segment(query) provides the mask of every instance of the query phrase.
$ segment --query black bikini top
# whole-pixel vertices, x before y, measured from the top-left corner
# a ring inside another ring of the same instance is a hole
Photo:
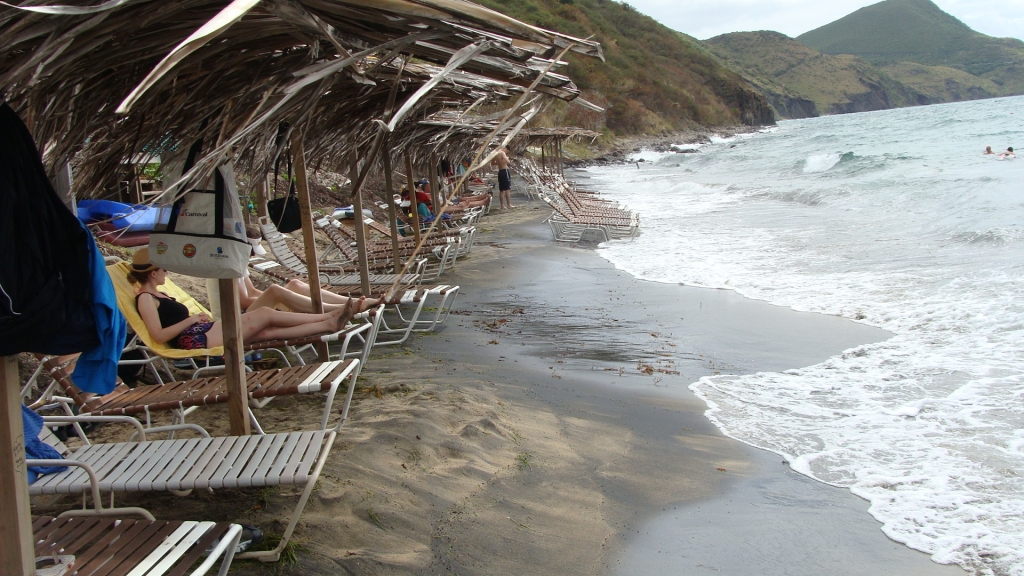
[[[188,308],[174,299],[168,296],[159,296],[149,292],[142,292],[136,296],[136,306],[138,310],[138,298],[144,294],[149,294],[157,298],[158,302],[157,310],[161,326],[164,328],[174,325],[186,319],[191,315]]]

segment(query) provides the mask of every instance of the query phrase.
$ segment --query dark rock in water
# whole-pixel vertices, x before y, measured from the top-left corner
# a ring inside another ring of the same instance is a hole
[[[671,146],[669,151],[676,153],[683,154],[699,153],[699,150],[695,148],[681,148],[677,146]]]
[[[640,158],[635,162],[645,162],[645,159],[644,158]]]

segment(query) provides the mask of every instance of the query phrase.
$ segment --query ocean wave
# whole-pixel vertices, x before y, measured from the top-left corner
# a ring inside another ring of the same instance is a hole
[[[965,244],[983,244],[1004,245],[1016,242],[1024,238],[1024,230],[1018,227],[1012,228],[991,228],[980,231],[962,231],[951,234],[949,240],[954,243]]]
[[[843,161],[851,161],[856,156],[851,152],[846,153],[839,153],[817,154],[808,157],[804,162],[803,173],[808,174],[826,172]]]

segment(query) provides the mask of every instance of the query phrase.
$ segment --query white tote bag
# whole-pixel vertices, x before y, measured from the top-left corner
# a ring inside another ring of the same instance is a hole
[[[195,277],[212,278],[241,278],[247,268],[251,247],[247,240],[237,193],[232,164],[228,162],[214,170],[214,190],[190,190],[169,209],[167,219],[151,233],[149,246],[150,258],[153,264],[167,270]]]

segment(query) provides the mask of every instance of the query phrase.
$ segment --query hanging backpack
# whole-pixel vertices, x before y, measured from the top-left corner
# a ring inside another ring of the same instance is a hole
[[[202,278],[241,278],[247,268],[251,247],[247,240],[243,218],[239,204],[232,163],[226,162],[214,170],[213,190],[190,190],[174,203],[165,224],[162,212],[160,222],[150,237],[149,250],[151,263],[166,270]],[[191,149],[184,173],[192,165],[201,145],[201,140]]]

